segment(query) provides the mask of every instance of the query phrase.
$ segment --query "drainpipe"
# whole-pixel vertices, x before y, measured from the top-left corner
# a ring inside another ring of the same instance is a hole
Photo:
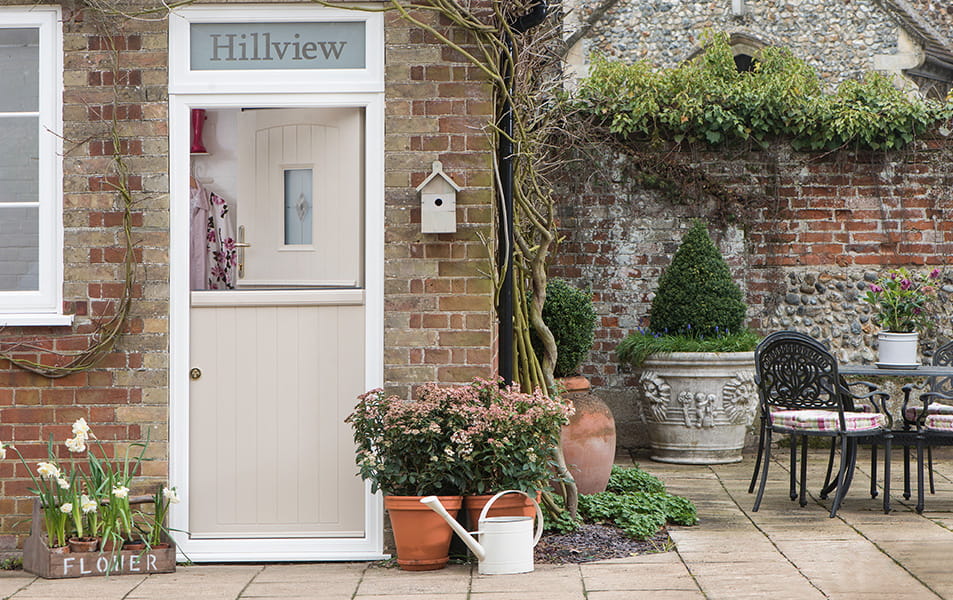
[[[512,384],[514,375],[514,341],[513,322],[514,300],[513,260],[514,240],[513,218],[514,214],[513,199],[514,173],[512,158],[513,152],[513,116],[510,98],[513,92],[513,77],[512,68],[515,62],[513,41],[508,31],[505,35],[506,53],[501,57],[500,64],[512,67],[504,70],[503,77],[505,87],[510,95],[505,98],[498,124],[501,133],[498,148],[498,157],[501,193],[501,216],[499,224],[499,238],[503,243],[500,248],[498,260],[504,272],[498,308],[499,324],[499,372],[506,385]],[[518,33],[523,33],[541,23],[547,15],[548,8],[546,0],[539,0],[528,13],[509,23],[512,30]]]

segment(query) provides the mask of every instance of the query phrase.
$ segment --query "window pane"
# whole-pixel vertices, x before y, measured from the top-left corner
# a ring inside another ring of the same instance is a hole
[[[35,28],[0,28],[0,112],[38,111],[39,79],[39,30]]]
[[[39,222],[38,209],[31,207],[0,207],[0,291],[26,291],[37,290],[39,286]]]
[[[312,169],[291,169],[284,171],[284,177],[285,245],[312,245]]]
[[[0,205],[4,202],[38,202],[38,119],[34,117],[12,117],[8,118],[0,118],[0,127],[3,143],[0,143]]]

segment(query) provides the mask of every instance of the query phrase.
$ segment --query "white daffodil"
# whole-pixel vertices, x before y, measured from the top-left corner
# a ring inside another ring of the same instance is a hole
[[[56,466],[50,463],[46,462],[39,462],[37,466],[37,471],[40,476],[49,478],[53,479],[57,479],[61,477],[59,470]]]
[[[72,512],[73,506],[71,503],[65,503],[60,506],[60,511],[64,513],[68,514]]]
[[[91,435],[91,431],[85,419],[81,417],[75,421],[72,427],[72,434],[78,438],[88,439]]]
[[[125,486],[119,486],[117,487],[113,487],[112,491],[112,495],[117,498],[127,498],[128,496],[129,488]]]
[[[57,483],[61,489],[65,489],[63,490],[69,489],[70,485],[68,481],[62,477],[58,477],[57,479]]]
[[[164,487],[162,493],[164,498],[171,504],[177,504],[180,502],[180,498],[174,488],[170,489],[171,488]]]
[[[97,509],[97,502],[89,497],[84,493],[81,497],[81,506],[82,512],[87,514],[93,512]]]
[[[69,451],[73,453],[78,453],[86,451],[86,439],[78,435],[73,438],[68,438],[65,440],[65,444]]]

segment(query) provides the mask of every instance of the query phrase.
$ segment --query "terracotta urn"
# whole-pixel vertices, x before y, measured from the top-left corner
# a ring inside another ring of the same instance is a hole
[[[611,411],[604,401],[590,391],[590,383],[586,377],[578,376],[558,380],[565,389],[564,396],[573,402],[575,412],[568,425],[564,426],[561,433],[561,443],[566,463],[575,481],[580,494],[592,494],[605,491],[615,457],[616,441],[615,421]]]

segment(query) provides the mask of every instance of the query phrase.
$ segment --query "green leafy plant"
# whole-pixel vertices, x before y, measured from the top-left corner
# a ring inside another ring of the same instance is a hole
[[[913,98],[894,86],[886,75],[870,73],[861,81],[847,80],[834,92],[826,92],[815,70],[787,49],[770,47],[761,50],[753,72],[737,72],[727,33],[708,34],[705,50],[699,57],[670,69],[655,71],[645,62],[627,63],[596,60],[589,78],[583,82],[576,96],[576,106],[606,125],[610,131],[626,139],[696,141],[714,145],[734,141],[751,141],[766,147],[779,137],[788,138],[797,150],[833,149],[850,144],[873,150],[900,148],[933,126],[952,118],[953,104]]]
[[[18,556],[16,557],[10,557],[0,560],[0,570],[8,571],[13,570],[17,570],[22,569],[22,557]]]
[[[638,539],[649,539],[668,523],[690,526],[697,523],[697,509],[689,499],[667,493],[664,484],[656,477],[636,467],[621,467],[615,464],[605,492],[579,496],[579,514],[582,520],[573,520],[563,515],[545,513],[548,530],[563,532],[573,531],[583,523],[603,523],[618,527],[631,537]]]
[[[761,339],[759,335],[749,330],[745,330],[715,337],[698,337],[682,335],[662,335],[642,329],[628,335],[617,345],[617,355],[621,361],[638,367],[650,354],[681,352],[744,352],[753,350]]]
[[[615,465],[605,492],[580,496],[580,513],[586,521],[609,523],[621,528],[626,534],[637,539],[646,539],[652,537],[667,523],[690,526],[697,523],[697,511],[691,500],[669,494],[660,480],[636,467],[624,468]]]
[[[542,318],[554,337],[557,349],[557,357],[553,372],[556,377],[565,377],[577,374],[579,366],[587,356],[592,347],[597,316],[592,300],[591,291],[578,289],[561,279],[551,279],[547,284],[545,301],[542,311]],[[542,353],[541,344],[534,335],[533,343],[537,356]]]
[[[696,220],[684,237],[669,266],[661,275],[656,293],[651,306],[649,330],[654,333],[693,336],[717,336],[742,330],[746,309],[741,290],[732,279],[730,271],[720,252],[711,239],[704,223]]]
[[[380,389],[361,395],[355,411],[345,420],[352,426],[358,447],[357,462],[361,477],[371,482],[373,491],[380,489],[389,495],[480,494],[515,488],[532,494],[548,485],[561,429],[573,412],[571,406],[559,400],[545,396],[538,390],[533,394],[520,393],[517,386],[501,388],[498,381],[476,379],[467,386],[422,385],[413,401],[385,395]]]
[[[639,468],[625,468],[618,465],[613,465],[609,479],[605,491],[615,493],[642,492],[658,494],[666,492],[666,488],[661,480],[655,476]]]
[[[875,320],[886,332],[910,333],[920,330],[929,324],[928,306],[938,296],[936,287],[941,274],[939,269],[935,269],[928,275],[911,272],[902,267],[891,271],[869,287],[863,299],[878,310]]]
[[[93,434],[85,419],[80,417],[72,425],[73,437],[66,439],[64,445],[72,455],[85,455],[85,467],[73,458],[63,464],[58,459],[52,435],[47,444],[47,460],[38,462],[35,475],[17,448],[9,444],[0,443],[0,460],[5,459],[9,449],[15,453],[31,478],[33,485],[31,491],[37,495],[44,517],[49,547],[65,546],[71,534],[81,538],[102,535],[103,540],[112,539],[119,541],[132,535],[133,517],[128,498],[129,486],[144,457],[148,442],[136,442],[127,446],[123,460],[115,464],[107,458],[107,452]],[[98,446],[100,457],[93,453],[92,445]]]
[[[743,327],[746,310],[741,290],[732,279],[730,271],[720,252],[711,239],[704,224],[697,220],[686,234],[669,267],[661,275],[657,292],[651,306],[649,327],[631,333],[618,345],[617,352],[621,361],[638,366],[651,354],[674,352],[740,352],[753,350],[759,341],[758,336]]]

